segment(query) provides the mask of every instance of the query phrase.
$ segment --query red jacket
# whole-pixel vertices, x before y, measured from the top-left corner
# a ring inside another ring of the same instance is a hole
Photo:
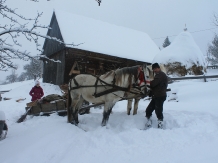
[[[36,100],[41,99],[41,98],[44,94],[43,90],[40,86],[36,87],[38,86],[34,86],[29,93],[31,95],[29,96],[33,96],[32,97],[31,101],[35,101]]]

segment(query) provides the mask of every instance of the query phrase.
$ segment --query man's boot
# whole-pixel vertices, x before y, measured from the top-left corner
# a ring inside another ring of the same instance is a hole
[[[163,129],[163,120],[158,120],[158,128]]]
[[[147,121],[145,125],[145,127],[146,129],[151,127],[152,125],[152,120],[151,119],[147,117],[147,119],[146,117]]]

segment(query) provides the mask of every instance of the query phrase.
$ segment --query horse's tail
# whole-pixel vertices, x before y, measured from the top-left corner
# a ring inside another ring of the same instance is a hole
[[[72,100],[71,99],[70,90],[71,92],[71,87],[70,88],[68,87],[67,103],[67,119],[68,123],[70,123],[72,118],[71,102]],[[69,83],[70,85],[71,86],[71,79]]]

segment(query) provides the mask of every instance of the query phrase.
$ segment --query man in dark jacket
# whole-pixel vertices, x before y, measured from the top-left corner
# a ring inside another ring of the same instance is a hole
[[[35,85],[31,90],[29,93],[32,97],[31,101],[35,101],[39,99],[41,99],[41,98],[44,94],[43,90],[40,86],[40,82],[38,81],[37,81],[36,80]]]
[[[160,67],[158,63],[154,63],[152,66],[152,69],[155,74],[156,74],[154,78],[155,79],[150,82],[151,93],[152,99],[147,108],[146,109],[146,115],[147,119],[146,128],[151,126],[152,121],[151,121],[150,117],[152,116],[152,112],[155,110],[156,115],[158,119],[158,128],[163,128],[163,104],[166,99],[166,91],[168,84],[168,82],[167,77],[165,73],[161,71]]]

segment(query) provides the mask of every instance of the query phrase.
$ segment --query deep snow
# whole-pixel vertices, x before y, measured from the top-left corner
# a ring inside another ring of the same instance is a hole
[[[217,102],[218,96],[218,79],[209,79],[206,83],[201,80],[188,80],[175,82],[167,87],[173,91],[167,93],[169,96],[164,104],[164,112],[165,130],[156,129],[156,117],[153,113],[153,127],[148,130],[139,130],[144,127],[145,121],[145,109],[149,101],[140,100],[138,114],[134,116],[126,114],[127,101],[118,102],[114,107],[108,123],[107,127],[101,127],[102,114],[102,110],[92,108],[90,114],[82,115],[79,116],[80,123],[78,127],[67,123],[67,118],[52,114],[50,117],[42,116],[35,117],[27,116],[27,120],[22,123],[16,123],[16,121],[25,111],[25,104],[30,101],[29,92],[35,81],[28,81],[6,85],[1,85],[0,90],[4,90],[11,89],[11,91],[2,95],[4,97],[11,97],[11,100],[0,102],[0,110],[4,111],[9,129],[9,131],[6,139],[0,142],[0,163],[7,163],[66,163],[70,162],[83,163],[89,162],[108,163],[118,163],[122,162],[129,163],[135,162],[140,163],[144,162],[155,163],[217,163],[218,158],[217,154],[218,138],[218,106]],[[56,86],[51,84],[41,83],[42,87],[46,95],[54,93],[61,94],[60,89]],[[171,101],[167,102],[172,97],[172,92],[176,92],[179,102]],[[208,75],[213,74],[218,74],[218,70],[209,70]],[[14,101],[19,98],[26,98],[26,100],[18,103]],[[82,131],[79,127],[88,131]]]

